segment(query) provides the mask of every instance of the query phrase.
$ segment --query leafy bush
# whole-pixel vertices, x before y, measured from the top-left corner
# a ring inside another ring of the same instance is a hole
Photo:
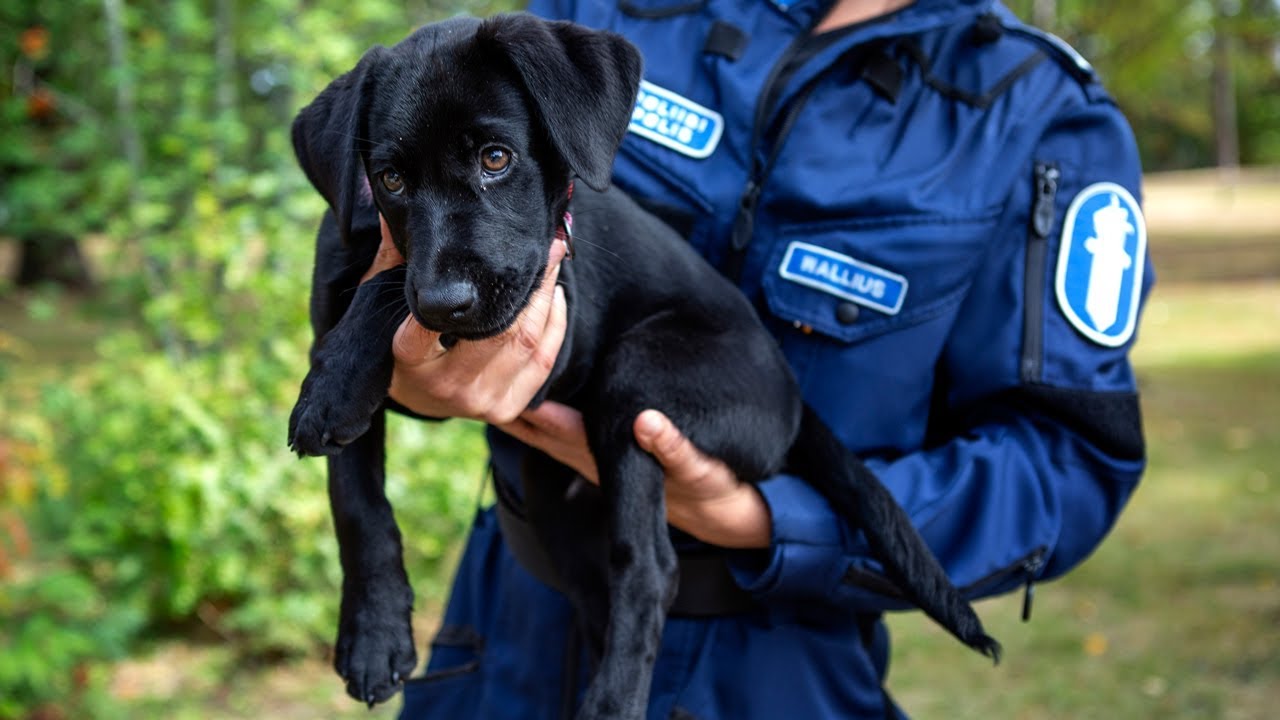
[[[262,350],[239,347],[174,363],[162,355],[142,353],[134,338],[124,335],[103,344],[104,359],[88,373],[45,389],[41,411],[58,422],[55,455],[68,480],[64,493],[42,497],[44,530],[62,541],[64,552],[114,604],[134,609],[153,623],[196,621],[256,652],[297,652],[333,635],[340,578],[321,461],[299,461],[283,446],[287,416],[304,363],[302,338],[272,340]],[[412,532],[405,532],[414,575],[430,588],[448,540],[462,535],[468,500],[479,480],[481,451],[474,429],[452,424],[427,428],[395,423],[395,457],[415,478],[410,492],[401,473],[392,473],[391,489]]]
[[[293,654],[327,646],[335,633],[340,568],[329,517],[323,461],[298,461],[285,447],[287,419],[305,370],[310,334],[306,313],[314,232],[323,206],[294,163],[287,130],[294,112],[372,44],[394,42],[419,23],[457,9],[379,0],[360,2],[272,0],[248,4],[197,0],[37,3],[0,0],[0,15],[18,30],[17,41],[1,44],[0,117],[0,239],[57,231],[83,240],[89,232],[103,278],[93,313],[117,331],[97,344],[92,362],[61,370],[16,356],[0,336],[0,629],[0,718],[22,716],[54,703],[63,715],[84,716],[100,677],[94,661],[122,656],[155,631],[197,631],[255,655]],[[421,597],[439,592],[442,560],[463,532],[481,479],[483,451],[478,427],[464,423],[428,424],[392,419],[387,491],[403,521],[406,561]],[[49,324],[59,323],[57,302],[41,302]],[[21,393],[9,373],[20,361],[24,369]],[[53,378],[37,390],[30,387],[32,377]],[[467,2],[476,11],[488,10],[487,0]]]
[[[188,248],[166,268],[165,291],[145,299],[137,322],[97,343],[95,362],[29,392],[34,402],[0,401],[1,527],[20,527],[18,542],[0,537],[0,616],[0,717],[15,717],[54,697],[66,708],[85,688],[92,660],[123,656],[141,637],[159,630],[197,630],[255,655],[297,654],[328,646],[336,627],[340,567],[329,516],[323,461],[296,459],[285,446],[287,419],[305,371],[310,332],[305,316],[310,257],[308,222],[319,215],[319,203],[297,186],[266,216],[253,206],[220,204],[216,197],[199,195],[190,225],[160,238]],[[388,494],[405,525],[406,561],[421,597],[439,594],[443,561],[463,533],[481,480],[483,448],[478,426],[461,422],[430,424],[393,418],[389,425]],[[124,298],[136,292],[132,277],[116,288]]]
[[[283,444],[287,417],[305,362],[306,338],[301,333],[187,358],[178,364],[144,347],[139,336],[129,332],[102,342],[100,361],[85,372],[42,388],[38,415],[1,436],[24,441],[24,474],[6,483],[13,506],[23,508],[29,532],[50,551],[27,558],[25,574],[9,581],[0,599],[0,689],[0,718],[41,699],[71,697],[77,669],[90,659],[120,657],[144,631],[195,626],[252,654],[295,654],[326,646],[335,632],[340,570],[328,510],[322,461],[296,459]],[[481,475],[482,441],[477,427],[459,422],[434,425],[401,420],[391,422],[388,491],[405,527],[406,561],[421,597],[438,595],[443,561],[454,540],[462,536]]]
[[[0,393],[0,616],[5,619],[0,625],[0,718],[18,717],[42,698],[73,699],[87,678],[82,666],[86,659],[113,654],[136,626],[129,612],[107,614],[106,597],[85,577],[73,571],[58,552],[45,552],[46,538],[32,527],[29,515],[42,485],[65,487],[65,479],[55,472],[42,479],[34,468],[49,463],[51,429],[41,416],[22,411],[13,393]],[[0,382],[9,383],[14,360],[26,354],[26,348],[13,337],[0,332]]]
[[[162,292],[144,296],[139,326],[101,340],[92,366],[42,387],[37,411],[56,430],[46,438],[35,514],[43,537],[57,538],[63,560],[119,613],[144,620],[148,627],[196,624],[255,653],[297,653],[329,641],[334,633],[340,572],[330,519],[322,460],[299,461],[285,446],[288,415],[306,369],[310,331],[306,316],[312,233],[322,206],[294,172],[282,179],[273,173],[248,174],[195,193],[188,223],[142,244],[149,257],[166,257],[162,276],[127,276],[120,285],[126,297],[161,280]],[[388,491],[412,530],[406,532],[406,560],[424,592],[437,587],[440,562],[452,540],[460,537],[482,473],[483,446],[477,427],[461,423],[430,424],[392,421]],[[276,196],[273,210],[222,199],[243,192]]]
[[[268,656],[314,652],[329,645],[335,633],[341,572],[329,516],[323,461],[294,458],[285,445],[287,419],[305,371],[310,332],[306,315],[314,232],[324,206],[292,164],[286,107],[272,129],[259,119],[252,142],[193,143],[196,127],[151,155],[169,160],[130,180],[138,202],[106,223],[102,262],[106,276],[95,314],[119,330],[97,343],[94,361],[9,401],[8,381],[0,405],[1,525],[11,517],[31,546],[0,579],[0,715],[19,718],[52,702],[70,715],[96,715],[75,698],[93,696],[96,661],[120,657],[155,632],[191,632],[230,643],[245,655]],[[392,420],[388,492],[405,524],[406,562],[421,596],[439,594],[442,562],[464,530],[481,479],[483,451],[479,428],[463,423],[427,424]],[[194,108],[178,108],[173,123],[194,123]],[[221,132],[226,125],[209,120],[204,130]],[[0,553],[13,544],[0,529]],[[147,121],[164,124],[159,111]],[[238,151],[257,159],[241,162]]]

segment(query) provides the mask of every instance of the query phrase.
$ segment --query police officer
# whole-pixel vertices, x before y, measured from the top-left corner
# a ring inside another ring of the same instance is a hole
[[[644,83],[614,170],[616,183],[669,221],[753,300],[792,363],[809,402],[890,487],[955,581],[971,598],[1001,593],[1061,575],[1084,559],[1109,531],[1144,470],[1144,449],[1134,377],[1127,356],[1152,276],[1146,258],[1138,157],[1129,127],[1086,61],[1059,40],[1028,27],[991,0],[534,0],[532,12],[620,32],[639,46],[646,60]],[[648,717],[723,720],[900,717],[884,688],[889,642],[880,614],[897,606],[862,542],[801,479],[782,475],[751,487],[691,446],[661,414],[649,410],[635,420],[636,440],[665,466],[669,521],[704,558],[708,547],[730,585],[694,599],[697,611],[671,613],[655,671]],[[477,515],[425,676],[406,684],[403,718],[570,718],[586,672],[567,602],[511,554],[519,540],[491,509]],[[434,335],[408,320],[398,332],[392,398],[426,416],[471,416],[487,420],[500,499],[526,444],[540,448],[592,480],[596,474],[577,412],[551,403],[524,411],[547,375],[566,328],[564,299],[555,288],[558,246],[540,296],[508,334],[444,350]]]

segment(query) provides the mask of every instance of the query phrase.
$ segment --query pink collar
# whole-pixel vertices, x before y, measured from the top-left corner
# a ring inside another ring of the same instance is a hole
[[[573,223],[572,214],[566,209],[563,217],[561,226],[556,232],[554,239],[564,243],[566,250],[565,258],[570,259],[574,257],[573,234]],[[573,193],[573,185],[572,180],[568,186],[567,199],[571,200]]]

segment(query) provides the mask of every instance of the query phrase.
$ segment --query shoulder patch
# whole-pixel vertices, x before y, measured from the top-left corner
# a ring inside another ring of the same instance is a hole
[[[724,125],[723,117],[719,113],[642,79],[628,130],[640,136],[695,159],[706,158],[713,153],[720,139]]]
[[[1118,347],[1130,340],[1135,329],[1145,264],[1146,228],[1139,204],[1123,186],[1103,181],[1086,187],[1073,200],[1066,215],[1056,269],[1056,295],[1060,308],[1071,325],[1093,342],[1110,347]]]

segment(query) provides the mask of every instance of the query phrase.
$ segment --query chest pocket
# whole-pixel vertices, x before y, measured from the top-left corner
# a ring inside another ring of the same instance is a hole
[[[848,344],[892,330],[910,327],[942,315],[959,305],[977,269],[999,213],[993,212],[959,217],[896,217],[852,222],[787,225],[779,228],[776,241],[764,266],[763,291],[770,313],[784,322]]]

